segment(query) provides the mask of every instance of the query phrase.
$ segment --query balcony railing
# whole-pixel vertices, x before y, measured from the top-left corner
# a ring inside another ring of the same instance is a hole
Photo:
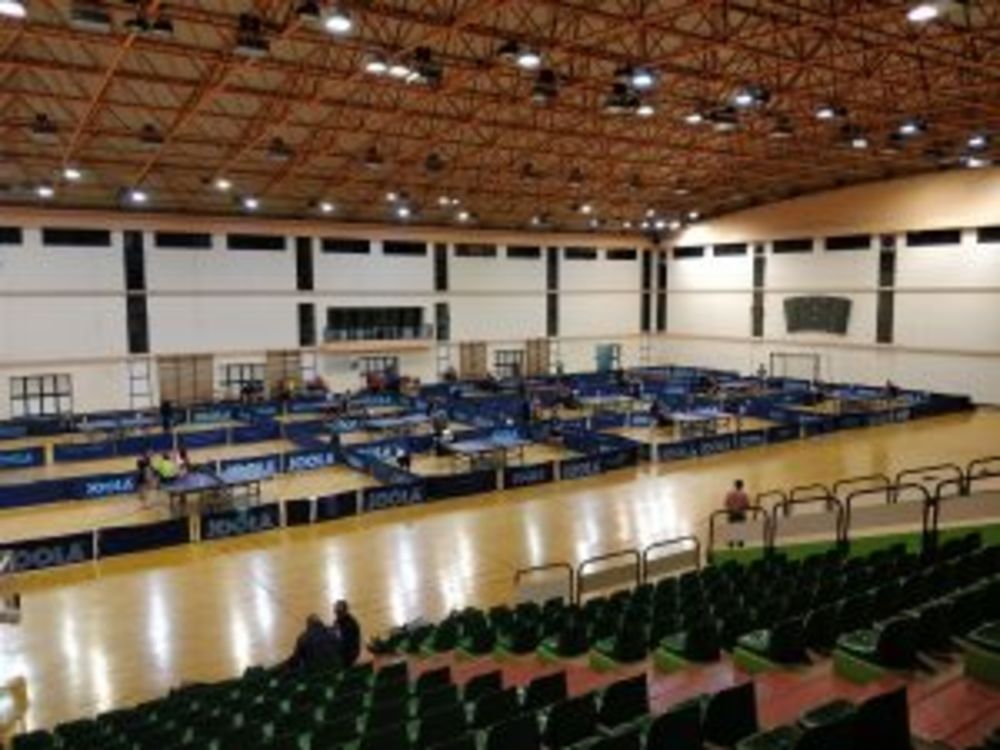
[[[327,328],[324,332],[324,341],[328,343],[360,341],[424,341],[432,339],[434,335],[434,328],[430,323],[416,326],[388,327],[364,327],[344,329],[340,328]]]

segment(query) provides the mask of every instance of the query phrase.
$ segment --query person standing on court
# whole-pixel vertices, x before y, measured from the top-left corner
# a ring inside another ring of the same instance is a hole
[[[334,606],[334,621],[332,627],[333,632],[338,641],[342,665],[346,668],[352,666],[360,656],[361,642],[361,631],[359,623],[350,612],[347,600],[338,600]]]
[[[165,433],[170,433],[173,431],[174,419],[174,407],[172,402],[168,399],[161,400],[160,409],[160,414],[162,431]]]
[[[724,503],[730,523],[743,523],[746,519],[746,514],[750,506],[750,501],[747,493],[744,488],[744,483],[742,479],[737,479],[726,495]],[[735,546],[742,547],[744,541],[740,540],[735,542],[730,541],[729,546],[731,547]]]

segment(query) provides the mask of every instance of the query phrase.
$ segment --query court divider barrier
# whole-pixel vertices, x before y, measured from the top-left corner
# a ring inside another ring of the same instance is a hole
[[[17,470],[45,465],[45,449],[41,446],[32,446],[18,449],[0,450],[0,472],[7,470]]]
[[[376,510],[427,502],[426,485],[421,481],[343,492],[316,498],[299,498],[215,513],[40,538],[0,542],[0,550],[13,552],[13,572],[24,572],[92,561],[96,559],[214,539],[222,539],[287,527],[326,522]],[[906,470],[899,474],[905,481],[932,467],[940,471],[928,477],[932,488],[913,480],[885,485],[882,475],[848,478],[834,484],[836,491],[821,485],[800,486],[788,493],[778,490],[760,494],[750,512],[752,523],[726,523],[728,529],[736,528],[738,538],[748,539],[758,534],[765,552],[774,551],[778,525],[788,525],[776,518],[792,508],[808,505],[836,511],[840,531],[828,541],[848,548],[853,537],[850,507],[859,496],[883,496],[883,504],[900,505],[903,493],[915,495],[922,505],[922,528],[925,552],[935,549],[940,531],[942,502],[949,508],[960,508],[965,503],[971,512],[961,513],[961,520],[1000,519],[1000,494],[994,484],[1000,483],[1000,456],[974,460],[956,474],[952,464]],[[722,509],[711,515],[705,557],[711,563],[717,542],[732,535],[722,531],[720,520],[728,520],[728,513]],[[651,566],[646,554],[641,572],[644,581],[652,570],[662,570],[661,565]],[[762,506],[767,498],[777,498],[772,512]],[[701,559],[701,545],[693,539],[698,565]]]

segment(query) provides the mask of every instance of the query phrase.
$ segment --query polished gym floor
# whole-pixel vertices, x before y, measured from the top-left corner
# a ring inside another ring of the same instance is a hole
[[[287,655],[307,613],[317,611],[327,617],[333,600],[347,597],[368,633],[418,617],[438,618],[452,608],[510,601],[516,569],[549,561],[579,562],[587,557],[689,533],[706,534],[707,519],[734,478],[744,478],[751,493],[950,461],[961,463],[992,453],[1000,440],[1000,413],[984,411],[848,432],[677,463],[643,465],[593,478],[373,514],[341,521],[171,549],[23,576],[18,583],[24,596],[23,625],[0,629],[0,683],[16,674],[27,678],[30,705],[25,722],[30,729],[149,699],[184,681],[211,680],[234,676],[251,664],[278,662]],[[18,516],[18,536],[43,536],[59,523],[59,510],[41,510]],[[291,480],[287,496],[304,496],[313,488],[291,486],[311,479],[304,473]]]

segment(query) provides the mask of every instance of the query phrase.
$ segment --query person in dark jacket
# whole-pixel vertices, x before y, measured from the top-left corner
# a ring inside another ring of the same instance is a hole
[[[339,645],[340,661],[344,667],[350,667],[359,659],[361,647],[361,631],[359,623],[350,612],[348,604],[345,600],[338,600],[334,606],[334,620],[332,628]]]
[[[312,671],[335,668],[340,665],[340,644],[333,630],[327,627],[317,615],[312,614],[307,617],[304,631],[298,637],[293,654],[286,664],[290,669],[298,671]]]

